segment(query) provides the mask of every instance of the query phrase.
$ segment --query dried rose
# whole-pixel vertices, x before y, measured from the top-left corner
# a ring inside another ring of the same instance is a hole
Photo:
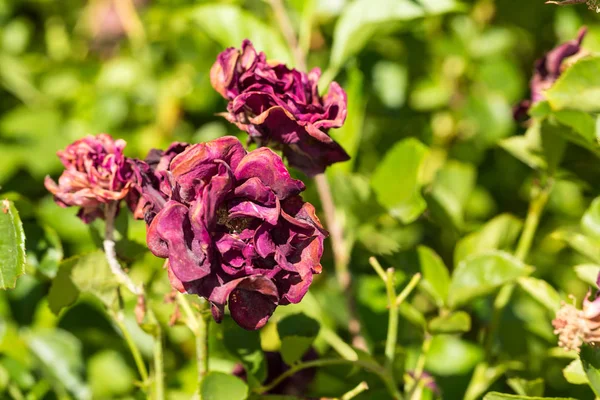
[[[303,201],[299,194],[305,189],[302,182],[291,178],[280,157],[266,147],[248,153],[236,137],[224,137],[210,142],[191,145],[171,160],[167,168],[161,172],[161,181],[154,180],[150,166],[141,169],[141,193],[150,204],[145,217],[148,226],[147,243],[154,255],[168,259],[168,271],[173,286],[183,292],[197,294],[211,301],[213,315],[216,321],[223,319],[224,307],[228,302],[232,318],[245,329],[258,329],[264,325],[277,306],[299,302],[307,291],[315,274],[321,273],[320,260],[326,235],[312,205]]]
[[[78,216],[85,222],[89,223],[98,217],[104,218],[104,205],[124,199],[135,195],[132,190],[133,180],[133,162],[122,154],[126,143],[123,139],[115,140],[108,134],[99,134],[95,136],[88,136],[73,143],[64,150],[58,151],[57,154],[65,168],[57,183],[49,177],[45,177],[45,186],[54,196],[56,202],[62,207],[75,206],[81,206]]]
[[[546,54],[535,62],[534,74],[530,82],[531,99],[524,100],[515,108],[514,113],[515,119],[519,120],[525,117],[530,107],[536,103],[545,100],[544,91],[550,88],[563,72],[570,64],[565,62],[567,58],[575,56],[583,56],[587,54],[581,48],[581,44],[587,32],[587,27],[582,27],[578,34],[577,39],[569,41],[558,46]]]
[[[280,64],[267,62],[264,53],[257,53],[250,41],[246,40],[242,43],[241,51],[231,47],[220,54],[211,70],[211,84],[223,97],[229,101],[225,117],[250,135],[250,139],[261,145],[272,145],[277,148],[281,148],[290,165],[301,170],[310,176],[322,173],[326,167],[334,163],[349,160],[349,155],[328,134],[328,129],[341,127],[345,121],[347,110],[347,100],[345,92],[336,82],[332,82],[327,93],[322,98],[318,92],[317,85],[321,72],[317,67],[307,74]]]

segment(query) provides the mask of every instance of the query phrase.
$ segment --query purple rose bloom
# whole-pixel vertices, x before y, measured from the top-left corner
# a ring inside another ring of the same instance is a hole
[[[168,259],[167,266],[172,285],[180,291],[199,295],[211,301],[213,317],[218,322],[223,319],[224,307],[227,302],[233,319],[245,329],[258,329],[264,325],[277,306],[299,302],[308,290],[314,274],[321,273],[320,260],[326,235],[312,205],[303,201],[299,195],[305,188],[302,182],[291,178],[280,157],[268,148],[247,152],[236,137],[224,137],[210,142],[190,145],[164,165],[166,169],[156,172],[165,159],[159,161],[155,170],[148,165],[140,169],[142,195],[150,204],[146,209],[145,219],[148,225],[147,244],[154,255]]]
[[[587,53],[581,50],[581,44],[587,32],[587,27],[582,27],[579,32],[577,38],[562,44],[553,49],[535,62],[534,74],[530,82],[531,98],[523,101],[515,107],[514,116],[516,120],[520,120],[526,117],[529,108],[535,104],[545,99],[544,91],[550,88],[570,64],[563,62],[568,58],[574,56],[585,56]]]
[[[58,151],[57,154],[66,169],[60,177],[57,183],[47,176],[44,183],[46,188],[53,194],[56,202],[62,207],[75,206],[81,206],[78,216],[86,223],[92,222],[97,217],[104,217],[104,205],[127,198],[128,202],[136,195],[132,190],[134,176],[132,160],[125,157],[122,152],[127,142],[120,139],[115,141],[109,134],[99,134],[95,136],[88,136],[73,143],[64,150]]]
[[[318,92],[317,85],[321,72],[317,67],[307,74],[278,63],[268,63],[264,53],[257,53],[249,40],[244,40],[241,50],[229,48],[219,55],[210,72],[212,86],[229,102],[225,117],[250,135],[250,139],[260,144],[269,144],[282,149],[291,166],[298,168],[310,176],[322,173],[328,165],[346,160],[350,158],[343,148],[328,135],[328,129],[341,127],[345,121],[347,110],[347,101],[346,94],[336,82],[332,82],[327,93],[322,98]]]

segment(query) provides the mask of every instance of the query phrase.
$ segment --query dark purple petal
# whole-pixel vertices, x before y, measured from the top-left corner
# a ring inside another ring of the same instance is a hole
[[[282,200],[299,193],[305,189],[304,185],[301,181],[291,178],[281,158],[271,150],[267,148],[260,148],[245,156],[234,171],[234,174],[237,180],[242,181],[252,178],[258,178],[263,184],[271,189],[278,198]]]

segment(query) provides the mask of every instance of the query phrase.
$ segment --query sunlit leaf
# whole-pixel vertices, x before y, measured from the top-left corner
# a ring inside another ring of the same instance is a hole
[[[413,221],[424,211],[426,204],[420,193],[420,173],[427,151],[427,147],[414,138],[401,140],[387,153],[373,174],[371,184],[380,203],[388,209],[392,215],[396,216],[404,223],[409,223]]]
[[[200,390],[201,398],[204,400],[221,400],[225,399],[230,400],[242,400],[246,399],[248,392],[248,387],[242,380],[232,375],[220,372],[216,372],[209,372],[203,380]]]
[[[547,90],[545,95],[554,110],[569,109],[590,112],[596,112],[600,111],[600,57],[587,57],[577,62],[566,70],[551,88]]]
[[[453,273],[449,293],[448,301],[450,306],[454,308],[466,304],[475,298],[487,295],[491,293],[504,284],[515,281],[517,278],[529,275],[533,269],[511,255],[500,251],[479,254],[469,257],[459,263]]]
[[[309,349],[318,335],[320,327],[319,323],[315,320],[303,314],[294,314],[285,317],[277,323],[277,328],[281,342],[281,354],[286,364],[291,365],[302,358],[302,357]]]
[[[0,289],[7,289],[15,287],[17,278],[25,272],[26,255],[25,250],[25,236],[19,214],[13,203],[8,200],[0,200],[0,240]]]

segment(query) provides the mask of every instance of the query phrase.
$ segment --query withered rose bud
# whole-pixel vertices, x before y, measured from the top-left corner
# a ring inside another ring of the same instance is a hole
[[[530,107],[537,103],[545,99],[544,91],[549,89],[571,63],[565,61],[571,57],[575,58],[585,56],[587,53],[581,49],[581,44],[587,32],[587,28],[583,26],[580,30],[576,39],[569,41],[558,46],[546,54],[535,62],[534,74],[530,82],[531,99],[524,100],[515,108],[514,113],[515,119],[519,120],[525,118]]]
[[[210,142],[191,145],[172,159],[164,170],[147,166],[141,174],[142,195],[150,204],[146,209],[146,221],[148,225],[147,244],[156,256],[168,259],[167,266],[172,285],[182,292],[200,295],[210,301],[214,318],[217,322],[223,318],[224,306],[228,303],[232,318],[245,329],[258,329],[264,325],[277,306],[300,302],[307,291],[315,274],[321,272],[320,260],[326,235],[312,205],[303,201],[299,194],[305,189],[302,182],[291,178],[280,157],[268,148],[262,148],[248,153],[236,137],[224,137]],[[153,179],[159,169],[160,180]]]
[[[307,74],[278,63],[268,63],[264,52],[257,53],[250,41],[246,40],[242,43],[241,51],[231,47],[220,54],[211,70],[211,84],[228,102],[227,112],[223,116],[249,134],[251,140],[261,145],[271,145],[282,150],[290,165],[299,169],[310,176],[322,173],[328,165],[350,159],[343,148],[328,135],[328,129],[341,127],[345,121],[347,110],[347,100],[345,92],[336,82],[332,82],[327,93],[323,97],[319,96],[317,85],[321,72],[317,67]]]
[[[58,184],[49,177],[45,177],[45,186],[54,196],[56,202],[62,207],[75,206],[81,206],[78,216],[87,224],[98,217],[104,218],[104,205],[113,202],[117,202],[130,196],[135,196],[132,190],[133,180],[133,162],[122,154],[126,143],[123,139],[115,140],[108,134],[99,134],[95,136],[89,136],[76,141],[65,149],[57,152],[58,156],[66,169],[59,178]]]
[[[590,292],[583,301],[583,306],[582,310],[577,309],[573,304],[563,303],[552,323],[555,329],[554,333],[558,335],[559,342],[559,346],[567,350],[572,350],[579,352],[582,344],[600,343],[600,296],[591,302],[589,299]]]

